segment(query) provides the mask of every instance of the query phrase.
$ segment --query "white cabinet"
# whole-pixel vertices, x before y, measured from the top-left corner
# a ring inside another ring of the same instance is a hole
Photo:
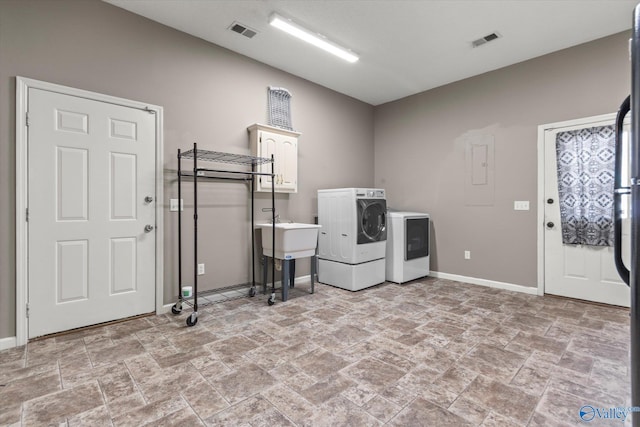
[[[272,154],[274,158],[274,192],[297,193],[297,187],[298,139],[300,133],[261,124],[254,124],[248,128],[252,154],[258,157],[270,158]],[[257,181],[256,191],[270,191],[273,184],[270,176],[260,176]],[[262,172],[271,173],[271,164],[259,165],[257,171]]]

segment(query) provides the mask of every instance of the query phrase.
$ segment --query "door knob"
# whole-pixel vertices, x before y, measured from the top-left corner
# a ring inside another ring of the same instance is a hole
[[[144,231],[147,233],[151,232],[152,230],[153,232],[154,226],[152,225],[148,224],[144,227]]]
[[[547,203],[549,204],[553,204],[554,202],[555,201],[551,198],[549,198],[548,200],[547,198]]]
[[[547,222],[546,226],[549,228],[553,228],[554,227],[554,223],[552,222]]]
[[[144,200],[146,204],[147,203],[151,203],[153,201],[153,197],[149,196],[146,196]]]

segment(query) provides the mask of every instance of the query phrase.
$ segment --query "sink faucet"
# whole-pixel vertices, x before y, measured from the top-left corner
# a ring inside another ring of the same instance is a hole
[[[274,216],[275,220],[272,218],[270,222],[272,223],[276,222],[274,223],[280,223],[280,215],[278,214]]]

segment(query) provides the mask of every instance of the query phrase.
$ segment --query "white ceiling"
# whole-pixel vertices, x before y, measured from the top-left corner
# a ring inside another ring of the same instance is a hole
[[[532,58],[629,29],[632,23],[632,12],[637,0],[104,0],[112,4],[352,97],[373,105],[377,105]],[[360,61],[351,64],[293,38],[268,24],[268,18],[274,11],[347,47],[360,55]],[[235,20],[259,32],[252,40],[227,29]],[[471,41],[493,32],[499,33],[504,37],[478,48],[471,48]]]

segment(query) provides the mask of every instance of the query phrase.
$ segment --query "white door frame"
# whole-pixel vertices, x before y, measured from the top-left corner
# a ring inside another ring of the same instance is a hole
[[[28,341],[27,296],[28,286],[28,230],[26,218],[26,211],[28,204],[28,135],[26,122],[28,107],[28,89],[32,88],[44,90],[132,108],[146,110],[156,115],[156,159],[155,207],[156,223],[155,274],[156,296],[155,301],[156,313],[163,312],[163,207],[163,111],[162,107],[107,95],[50,83],[17,76],[16,83],[16,238],[16,346],[25,345]]]
[[[538,127],[538,141],[537,150],[538,154],[537,158],[538,162],[538,187],[537,232],[537,294],[541,296],[544,295],[545,283],[545,247],[544,243],[545,229],[545,202],[544,198],[545,188],[545,132],[559,128],[579,125],[595,121],[604,121],[606,120],[615,121],[616,113],[610,113],[601,115],[582,118],[540,125]]]

